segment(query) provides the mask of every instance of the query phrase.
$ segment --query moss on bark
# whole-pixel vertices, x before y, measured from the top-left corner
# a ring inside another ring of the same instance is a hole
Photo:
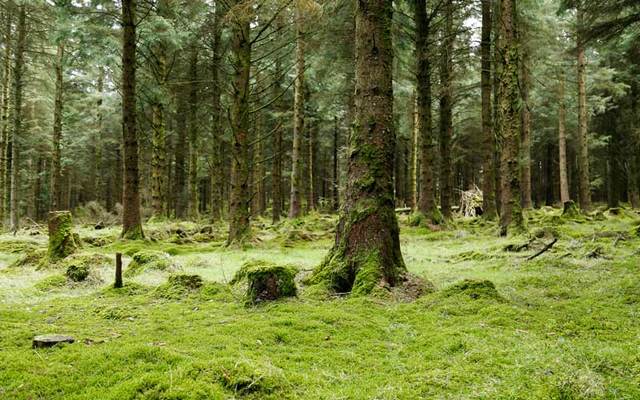
[[[49,213],[48,227],[49,233],[48,258],[50,262],[55,262],[65,258],[66,257],[75,252],[80,245],[76,235],[72,232],[73,227],[72,214],[68,211],[56,211]]]

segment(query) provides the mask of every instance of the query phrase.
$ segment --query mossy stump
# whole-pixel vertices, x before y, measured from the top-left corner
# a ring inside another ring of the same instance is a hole
[[[265,261],[252,261],[244,264],[241,268],[235,275],[230,283],[234,285],[246,280],[247,285],[246,298],[246,303],[250,304],[254,304],[266,301],[272,301],[280,298],[296,296],[297,290],[294,279],[298,271],[296,267],[285,265],[278,265]]]
[[[566,218],[574,218],[579,216],[580,214],[578,207],[574,201],[570,200],[563,204],[563,211],[562,216]]]
[[[77,236],[73,232],[72,214],[68,211],[54,211],[49,213],[48,224],[49,239],[48,250],[48,257],[50,262],[55,262],[65,258],[76,251],[79,246],[79,241]]]

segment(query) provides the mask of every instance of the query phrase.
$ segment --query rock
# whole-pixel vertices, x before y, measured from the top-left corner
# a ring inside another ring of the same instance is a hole
[[[68,343],[70,344],[75,342],[74,338],[70,336],[53,334],[51,335],[41,335],[34,337],[32,344],[32,348],[47,348],[52,347],[60,343]]]

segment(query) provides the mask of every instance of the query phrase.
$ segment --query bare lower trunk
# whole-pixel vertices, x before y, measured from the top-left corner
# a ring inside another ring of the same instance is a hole
[[[198,53],[195,44],[191,51],[190,70],[189,74],[190,78],[189,109],[189,153],[190,157],[189,164],[189,218],[196,219],[199,213],[198,186],[198,158],[199,146],[198,141],[199,133],[199,129],[197,117],[198,95],[197,73]]]
[[[302,148],[302,137],[304,126],[304,71],[305,73],[304,38],[303,25],[301,12],[298,8],[296,12],[296,75],[294,87],[294,122],[293,139],[292,160],[291,183],[290,199],[289,218],[296,218],[300,216],[302,211],[301,205],[302,163],[301,146]]]
[[[579,99],[578,104],[578,115],[579,119],[577,139],[578,175],[579,200],[580,208],[585,211],[589,211],[591,207],[590,180],[589,175],[588,131],[588,123],[586,89],[586,72],[585,49],[583,40],[584,18],[582,9],[578,9],[577,17],[578,19],[577,60],[577,68],[578,90]]]
[[[393,58],[391,31],[392,3],[386,0],[357,1],[356,22],[356,72],[355,123],[350,139],[351,150],[348,168],[348,179],[344,203],[336,232],[336,241],[325,260],[314,272],[310,282],[326,285],[328,289],[340,292],[368,293],[380,286],[395,286],[401,283],[406,271],[400,250],[399,231],[394,209],[393,182],[393,167],[395,143],[393,112],[392,66]]]
[[[447,219],[451,217],[451,196],[452,192],[451,183],[451,141],[453,133],[452,106],[452,89],[453,67],[452,59],[454,43],[453,20],[453,9],[452,0],[446,0],[445,7],[445,19],[443,33],[443,44],[441,48],[440,79],[442,92],[440,99],[440,193],[441,213]]]
[[[531,209],[533,205],[532,200],[531,171],[531,115],[529,107],[529,94],[531,83],[529,71],[529,58],[527,53],[526,46],[523,45],[524,52],[521,64],[521,94],[522,98],[521,119],[521,147],[520,151],[521,165],[521,201],[523,209]]]
[[[220,64],[222,59],[221,52],[221,48],[223,8],[217,3],[213,30],[211,75],[212,85],[212,118],[211,163],[210,177],[211,181],[211,218],[214,222],[220,220],[222,208],[222,191],[223,179],[221,149],[221,142],[223,139],[221,111],[222,113],[221,100]]]
[[[123,127],[124,155],[123,215],[123,225],[122,238],[137,239],[144,237],[142,227],[140,209],[140,204],[138,154],[138,141],[136,127],[136,23],[135,19],[136,5],[136,0],[122,0],[122,9],[123,42],[122,57],[122,105]]]
[[[482,109],[482,136],[483,146],[482,177],[483,207],[483,217],[490,220],[495,219],[497,215],[495,196],[495,162],[494,157],[496,144],[493,130],[494,126],[493,122],[491,92],[492,92],[491,69],[491,43],[492,19],[491,0],[482,0],[482,12],[481,55],[481,87]]]
[[[560,188],[560,195],[561,203],[564,204],[570,201],[569,188],[567,173],[566,135],[565,126],[566,111],[564,98],[565,94],[565,81],[564,74],[561,74],[559,84],[558,98],[559,102],[558,120],[559,122],[558,128],[559,148],[559,166]]]
[[[53,146],[51,174],[51,190],[50,194],[51,198],[50,211],[56,211],[60,209],[61,191],[61,149],[62,127],[63,97],[63,72],[64,44],[60,42],[57,48],[57,57],[55,67],[55,73],[56,77],[55,86],[54,116],[53,129],[53,138],[52,142]]]
[[[7,174],[7,170],[9,135],[9,98],[10,92],[9,88],[11,81],[11,70],[10,66],[11,52],[11,37],[12,15],[7,7],[6,15],[6,24],[4,33],[5,45],[3,63],[4,67],[3,71],[2,92],[1,98],[2,102],[2,106],[0,110],[1,114],[0,141],[0,227],[4,227],[5,217],[7,192],[6,188],[7,184],[6,180]]]
[[[339,137],[338,118],[334,116],[334,127],[332,149],[332,191],[331,189],[332,197],[332,210],[336,212],[339,208],[339,176],[338,167],[339,163],[338,156]]]

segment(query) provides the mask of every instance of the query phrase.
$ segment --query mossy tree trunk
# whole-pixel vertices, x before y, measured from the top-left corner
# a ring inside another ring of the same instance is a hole
[[[199,128],[197,112],[198,104],[198,51],[197,46],[194,42],[191,47],[190,53],[189,70],[189,78],[190,82],[189,87],[189,218],[193,219],[197,219],[199,214],[198,185],[198,161],[199,145],[198,141],[199,135]]]
[[[181,219],[186,216],[187,208],[187,192],[187,151],[188,142],[186,125],[187,121],[186,116],[187,110],[185,98],[183,90],[178,89],[177,95],[177,105],[176,126],[177,140],[175,145],[174,188],[174,203],[175,217]]]
[[[294,123],[293,136],[292,159],[291,179],[289,218],[296,218],[300,216],[302,212],[302,196],[301,192],[302,180],[302,140],[304,125],[304,84],[305,62],[305,41],[304,28],[302,18],[302,11],[298,5],[295,12],[296,46],[295,56],[296,60],[296,74],[294,86]]]
[[[524,223],[520,195],[521,188],[520,177],[520,123],[521,101],[518,79],[519,59],[516,39],[515,14],[514,0],[502,0],[500,12],[500,45],[499,52],[501,65],[498,92],[498,115],[499,127],[498,134],[502,142],[501,165],[501,178],[502,194],[500,222],[500,234],[504,236],[513,231],[517,232],[524,228]]]
[[[588,116],[586,86],[586,68],[584,36],[584,11],[578,6],[577,15],[577,69],[578,91],[578,122],[577,145],[579,202],[580,208],[584,211],[589,211],[591,208],[591,200],[589,170],[588,133]]]
[[[332,147],[332,188],[331,192],[332,196],[332,205],[331,207],[333,211],[337,211],[339,208],[339,160],[338,156],[339,140],[339,131],[338,120],[337,116],[334,116],[333,138]]]
[[[640,208],[640,128],[638,112],[640,111],[638,106],[640,93],[639,83],[634,81],[631,85],[631,89],[630,93],[631,99],[631,107],[630,142],[630,158],[628,161],[628,173],[629,201],[634,209]]]
[[[217,2],[214,18],[213,33],[211,46],[212,52],[211,80],[212,94],[211,112],[212,110],[211,133],[212,131],[210,172],[211,184],[211,218],[213,222],[220,220],[222,215],[222,193],[223,177],[222,168],[221,145],[223,138],[221,111],[222,113],[221,101],[220,72],[222,56],[222,20],[224,13],[222,5]]]
[[[492,13],[491,4],[491,0],[482,0],[481,4],[482,12],[482,20],[481,43],[480,51],[481,53],[481,76],[482,128],[483,158],[482,167],[483,217],[489,220],[495,219],[497,215],[495,196],[495,156],[496,148],[492,110],[492,84],[491,75],[492,71],[491,52]]]
[[[234,77],[234,87],[231,111],[232,151],[231,189],[230,198],[230,216],[229,233],[227,241],[229,245],[242,243],[250,237],[250,221],[249,206],[250,200],[249,187],[249,111],[251,56],[250,22],[245,15],[235,15],[232,25],[232,45]]]
[[[282,174],[283,130],[282,126],[276,124],[280,122],[276,119],[274,122],[275,126],[272,138],[272,148],[273,156],[271,174],[272,219],[274,224],[279,222],[283,212],[283,191]],[[275,61],[274,84],[274,98],[278,99],[275,104],[275,111],[281,114],[284,110],[283,102],[280,98],[282,91],[282,84],[283,74],[282,61],[279,56]],[[278,19],[276,29],[281,33],[283,24],[281,19]]]
[[[417,206],[417,190],[418,156],[418,140],[419,136],[418,127],[418,113],[416,99],[416,93],[414,92],[410,99],[409,108],[411,111],[411,134],[409,146],[409,150],[410,158],[408,168],[409,168],[408,179],[409,179],[408,186],[408,192],[406,196],[407,207],[415,210]]]
[[[441,86],[440,105],[439,135],[440,159],[440,173],[439,178],[441,211],[444,218],[451,219],[451,196],[452,192],[451,181],[452,177],[451,156],[451,143],[453,132],[453,117],[452,113],[453,101],[452,85],[453,73],[453,64],[452,60],[454,48],[454,43],[455,35],[453,29],[453,0],[445,0],[444,9],[444,24],[442,32],[442,42],[440,58],[440,82]]]
[[[53,135],[52,140],[53,148],[51,164],[51,173],[50,210],[55,211],[60,209],[62,180],[61,165],[61,150],[62,128],[63,98],[64,85],[63,74],[64,44],[60,41],[57,47],[57,51],[55,67],[55,75],[56,77],[55,84],[54,117],[53,126]]]
[[[394,208],[393,181],[393,169],[395,142],[393,114],[393,98],[392,75],[393,54],[391,36],[392,3],[386,0],[361,0],[356,3],[356,67],[355,120],[349,143],[350,147],[347,185],[334,245],[322,264],[315,271],[310,281],[326,285],[330,289],[338,292],[369,293],[379,285],[395,286],[401,282],[406,271],[400,250],[399,231]]]
[[[7,152],[9,140],[9,98],[10,92],[9,88],[11,80],[11,71],[10,64],[12,48],[10,44],[12,39],[12,9],[6,6],[4,15],[6,24],[3,33],[5,45],[4,47],[3,66],[2,87],[1,98],[2,104],[0,108],[1,115],[0,119],[1,123],[0,132],[0,227],[4,226],[5,210],[7,193],[6,188],[7,162]]]
[[[420,189],[418,209],[431,223],[440,223],[441,217],[435,199],[435,182],[434,177],[436,144],[432,124],[432,107],[431,67],[429,47],[429,43],[432,39],[431,24],[432,19],[435,14],[427,15],[426,1],[416,0],[414,14],[416,29],[417,89],[417,119],[418,135],[420,139]]]
[[[26,7],[23,2],[19,7],[17,30],[17,39],[15,51],[15,56],[13,72],[13,125],[11,135],[11,163],[10,196],[10,231],[15,232],[19,229],[18,191],[20,138],[23,133],[23,107],[22,100],[24,81],[23,82],[24,64],[24,55],[26,47]]]
[[[569,188],[567,170],[566,138],[565,120],[566,118],[565,91],[565,78],[564,73],[561,72],[559,79],[558,100],[559,107],[558,116],[558,131],[559,163],[560,198],[563,205],[570,201]]]
[[[122,114],[123,120],[124,162],[123,211],[123,228],[121,236],[127,239],[139,239],[144,237],[141,220],[140,207],[140,182],[138,160],[138,142],[136,122],[136,23],[135,19],[136,9],[136,0],[122,0],[122,7],[123,44],[122,53]]]
[[[529,106],[529,96],[531,84],[531,79],[529,69],[530,58],[528,53],[526,32],[523,28],[520,32],[519,43],[522,50],[522,54],[520,66],[521,70],[521,80],[520,87],[522,100],[520,133],[521,135],[521,148],[520,153],[521,163],[521,202],[523,209],[529,209],[533,208],[532,197],[531,166],[531,114]]]
[[[73,232],[72,214],[68,211],[54,211],[49,213],[48,224],[48,232],[49,236],[48,249],[48,257],[51,262],[55,262],[65,258],[76,251],[80,244],[76,242],[77,237]]]

